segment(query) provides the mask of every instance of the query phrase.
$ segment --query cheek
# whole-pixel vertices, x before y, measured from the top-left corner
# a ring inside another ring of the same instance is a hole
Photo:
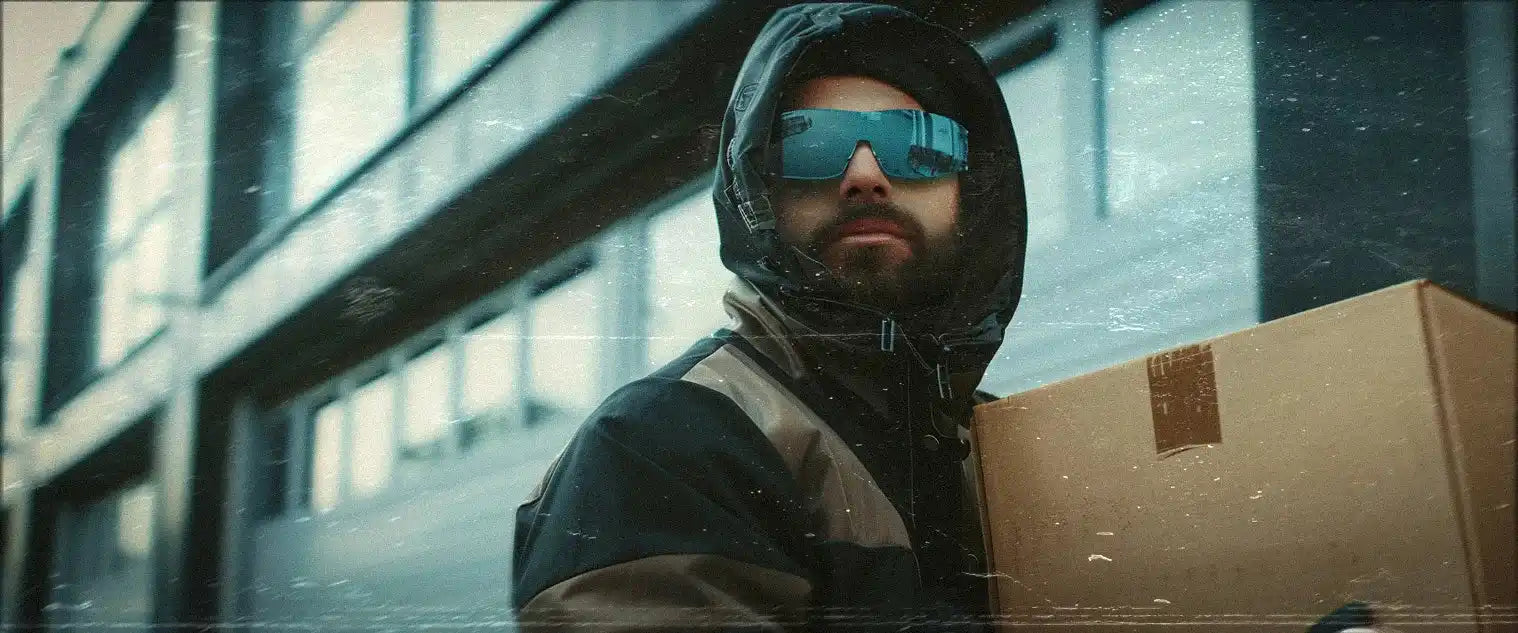
[[[948,234],[956,224],[959,206],[959,182],[957,176],[928,183],[916,184],[903,193],[903,206],[913,209],[927,236],[940,236]]]
[[[784,188],[777,196],[777,226],[782,237],[792,243],[799,243],[827,221],[831,203],[824,193],[796,188]]]

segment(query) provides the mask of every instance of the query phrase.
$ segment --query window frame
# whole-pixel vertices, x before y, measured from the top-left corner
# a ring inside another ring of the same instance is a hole
[[[296,204],[292,154],[296,143],[296,89],[300,64],[358,0],[338,0],[336,4],[310,25],[302,25],[297,3],[274,3],[271,11],[277,14],[262,34],[265,45],[275,50],[261,70],[261,80],[272,84],[267,97],[271,116],[268,148],[260,159],[261,168],[268,176],[260,186],[264,193],[257,204],[259,228],[239,246],[231,249],[205,276],[201,301],[208,304],[308,217],[325,207],[398,147],[418,129],[431,121],[501,63],[540,33],[560,13],[577,0],[554,0],[483,56],[463,78],[434,95],[426,95],[423,77],[426,58],[437,47],[417,29],[429,20],[427,3],[440,0],[407,0],[408,14],[403,65],[404,112],[396,128],[323,188],[314,192],[309,201]]]
[[[559,13],[575,0],[550,0],[499,42],[482,52],[467,72],[451,85],[429,92],[428,67],[438,45],[429,30],[437,0],[402,0],[406,6],[402,58],[402,111],[393,131],[381,136],[373,147],[354,159],[351,167],[341,172],[329,183],[312,192],[309,201],[296,202],[294,169],[282,170],[280,185],[286,192],[281,202],[263,210],[264,218],[280,218],[271,222],[269,230],[279,231],[326,204],[375,163],[458,98],[492,69],[534,37]],[[358,0],[332,0],[333,4],[309,25],[303,24],[298,5],[283,18],[288,35],[276,65],[285,68],[274,98],[289,107],[291,112],[282,135],[288,138],[273,161],[294,161],[291,153],[300,140],[296,134],[299,106],[297,98],[302,66],[340,22],[349,17]]]
[[[34,178],[29,178],[20,188],[20,193],[0,221],[0,276],[0,315],[0,362],[7,366],[13,353],[12,344],[13,337],[12,330],[17,322],[20,301],[23,294],[17,290],[22,274],[28,262],[32,235],[32,213],[35,184]],[[0,425],[8,416],[8,399],[6,395],[11,389],[9,373],[0,373]],[[4,433],[0,433],[0,455],[7,451],[10,443]]]
[[[175,51],[180,16],[175,3],[150,3],[129,27],[119,50],[107,63],[81,105],[60,123],[57,184],[53,206],[52,258],[47,286],[41,299],[45,316],[43,330],[48,351],[42,364],[40,412],[33,423],[39,427],[51,425],[58,410],[154,343],[169,328],[161,327],[123,351],[108,364],[101,363],[101,246],[107,218],[105,179],[109,160],[142,125],[143,114],[176,90],[175,80],[178,61]]]
[[[1052,0],[1027,16],[1003,27],[978,47],[998,78],[1043,55],[1060,54],[1065,64],[1067,130],[1063,151],[1067,165],[1066,204],[1070,230],[1077,233],[1084,226],[1105,222],[1109,215],[1105,196],[1107,189],[1107,137],[1105,93],[1110,86],[1104,74],[1104,32],[1107,27],[1161,0]],[[1040,50],[1046,40],[1048,49]]]
[[[468,418],[462,393],[467,361],[462,348],[473,331],[499,318],[513,319],[519,336],[512,368],[516,377],[506,407],[516,411],[507,436],[526,437],[542,426],[531,420],[532,369],[531,322],[537,302],[545,295],[587,272],[596,272],[621,261],[614,256],[620,251],[634,251],[638,258],[647,257],[648,235],[642,230],[649,219],[711,187],[711,177],[705,174],[670,189],[654,202],[583,241],[565,249],[528,272],[460,310],[412,334],[404,340],[323,380],[271,409],[273,423],[288,425],[283,437],[286,484],[279,507],[259,518],[266,521],[315,516],[313,497],[316,416],[321,407],[337,400],[345,404],[345,425],[352,415],[352,398],[355,387],[388,373],[399,385],[405,382],[403,370],[410,362],[442,345],[452,346],[450,409],[457,420]],[[409,487],[399,450],[392,455],[392,476],[387,486],[368,499],[353,497],[350,484],[342,484],[334,504],[323,516],[342,516],[387,502]],[[643,358],[626,360],[627,349],[608,347],[594,352],[607,358],[607,367],[600,370],[598,387],[605,388],[610,381],[622,383],[646,372]],[[459,424],[450,424],[445,442],[451,447],[442,461],[465,460],[481,448],[467,445]],[[607,328],[625,326],[628,320],[598,310],[596,329],[604,334]],[[395,398],[397,413],[393,418],[398,445],[406,424],[403,395]],[[348,477],[351,441],[346,438],[339,447],[342,477]],[[633,289],[643,291],[649,280],[642,278],[628,290],[615,283],[619,296]],[[617,248],[606,237],[636,241],[629,250]],[[638,323],[635,330],[642,333],[646,308],[639,308],[640,314],[628,316]]]
[[[116,202],[111,194],[115,162],[129,147],[140,152],[142,137],[158,108],[173,108],[167,147],[172,162],[177,144],[179,114],[175,86],[171,83],[159,94],[142,98],[133,104],[123,120],[127,122],[113,141],[102,166],[101,206],[99,236],[94,246],[94,265],[98,291],[94,302],[98,315],[104,316],[108,280],[114,268],[123,264],[128,268],[126,275],[133,283],[123,299],[129,324],[125,334],[115,334],[124,341],[120,353],[109,359],[103,357],[106,325],[103,318],[96,318],[95,333],[97,340],[94,362],[97,371],[108,371],[124,362],[160,335],[169,326],[167,312],[158,317],[159,322],[144,334],[135,331],[145,303],[156,303],[160,309],[168,306],[167,296],[143,297],[137,287],[143,254],[139,251],[148,232],[156,222],[168,222],[171,232],[176,193],[171,182],[158,198],[147,202],[136,198],[130,203],[142,205],[132,211],[131,223],[118,238],[112,238],[111,216]],[[140,154],[129,158],[128,178],[139,181],[145,172],[153,169]]]
[[[46,592],[46,601],[78,604],[81,590],[106,585],[134,584],[131,578],[123,578],[127,568],[120,550],[121,526],[120,516],[124,500],[142,491],[149,499],[148,551],[138,571],[151,576],[161,504],[161,492],[150,473],[139,472],[123,477],[112,476],[103,491],[79,497],[59,499],[54,510],[55,529],[49,539],[52,552],[50,570],[55,579]],[[88,617],[88,612],[65,609],[47,617],[50,626],[78,626],[80,617]],[[143,625],[151,624],[152,594],[143,588],[142,596]]]
[[[506,57],[536,35],[542,27],[574,0],[548,0],[506,36],[478,54],[472,63],[448,86],[434,86],[430,68],[439,47],[433,28],[436,19],[435,12],[437,4],[449,0],[410,0],[413,9],[412,44],[416,54],[412,55],[412,80],[409,92],[412,106],[422,111],[445,105],[472,86]]]
[[[526,326],[537,298],[586,272],[596,268],[601,247],[595,238],[570,248],[515,281],[402,341],[335,375],[275,407],[274,423],[287,425],[282,450],[286,458],[285,486],[277,506],[259,518],[264,521],[317,516],[341,516],[386,502],[410,486],[400,450],[406,419],[403,393],[404,369],[410,361],[443,345],[459,346],[473,329],[501,317],[517,318],[522,336],[514,366],[517,378],[509,406],[523,413],[530,409],[530,346],[527,342]],[[354,397],[359,388],[379,379],[392,379],[392,436],[396,450],[391,453],[389,480],[369,497],[354,495],[352,477]],[[317,417],[323,407],[333,403],[341,404],[343,413],[338,445],[338,488],[332,507],[322,512],[315,508],[315,481],[318,448],[316,438]],[[444,436],[445,452],[444,463],[468,456],[477,449],[463,446],[458,424],[451,424]],[[453,363],[449,363],[454,392],[462,378],[457,347]],[[533,426],[526,421],[530,416],[520,415],[513,421],[512,434],[526,432]],[[463,417],[461,397],[449,395],[453,418]]]
[[[396,449],[395,462],[399,474],[403,465],[408,468],[446,458],[457,444],[455,427],[461,415],[457,394],[460,379],[459,356],[460,337],[449,328],[429,343],[423,342],[397,357],[396,370],[397,411],[395,443]],[[407,437],[412,426],[411,413],[412,388],[411,377],[416,365],[432,354],[442,354],[445,389],[443,396],[443,422],[436,437],[413,443]],[[419,454],[419,450],[431,454]]]
[[[338,22],[346,16],[357,0],[332,0],[323,14],[309,25],[302,24],[301,8],[318,3],[305,0],[296,3],[293,11],[289,14],[291,34],[287,61],[297,64],[306,57],[335,26]]]
[[[97,182],[100,201],[92,244],[87,245],[91,253],[95,290],[91,305],[95,315],[92,330],[94,341],[88,383],[120,366],[160,337],[169,327],[167,308],[173,303],[166,292],[155,297],[142,297],[137,287],[143,238],[157,221],[168,222],[171,235],[177,194],[172,176],[158,198],[150,202],[134,199],[131,203],[143,205],[132,211],[132,222],[118,239],[112,240],[111,216],[114,209],[112,178],[117,158],[127,151],[141,152],[142,142],[159,108],[170,108],[166,147],[171,162],[176,163],[181,113],[172,65],[167,68],[158,69],[164,76],[153,81],[116,115],[116,129],[106,141]],[[120,351],[109,358],[104,356],[105,331],[105,306],[108,280],[113,267],[122,263],[129,268],[125,276],[133,282],[123,298],[129,323],[124,334],[116,334],[123,342]],[[149,331],[136,333],[138,317],[150,302],[163,311]],[[131,179],[139,180],[153,168],[140,153],[129,161]]]

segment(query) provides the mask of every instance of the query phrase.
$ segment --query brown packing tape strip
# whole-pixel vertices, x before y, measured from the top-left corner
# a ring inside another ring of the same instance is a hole
[[[1163,459],[1191,448],[1222,442],[1213,353],[1209,345],[1192,345],[1148,357],[1146,361],[1152,419],[1157,453]]]

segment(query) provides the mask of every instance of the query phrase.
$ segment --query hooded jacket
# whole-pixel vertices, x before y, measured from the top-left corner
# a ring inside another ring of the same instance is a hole
[[[762,29],[738,75],[723,123],[714,193],[724,264],[738,276],[724,300],[733,324],[702,340],[662,369],[615,392],[592,413],[518,512],[513,575],[513,605],[524,630],[871,630],[973,628],[987,610],[983,552],[965,430],[971,407],[988,396],[974,390],[999,345],[1020,295],[1026,226],[1022,179],[1011,123],[998,85],[975,50],[954,34],[900,9],[873,4],[815,4],[781,8]],[[779,237],[761,164],[789,71],[812,46],[824,46],[867,74],[889,74],[908,66],[946,90],[969,133],[970,171],[961,174],[958,248],[963,265],[944,303],[906,313],[885,312],[829,294],[826,274]]]

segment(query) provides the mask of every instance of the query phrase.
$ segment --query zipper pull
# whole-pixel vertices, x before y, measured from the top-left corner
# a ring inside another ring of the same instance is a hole
[[[896,337],[896,325],[893,319],[888,318],[881,321],[880,340],[880,347],[881,351],[890,353],[894,351],[894,340]]]

